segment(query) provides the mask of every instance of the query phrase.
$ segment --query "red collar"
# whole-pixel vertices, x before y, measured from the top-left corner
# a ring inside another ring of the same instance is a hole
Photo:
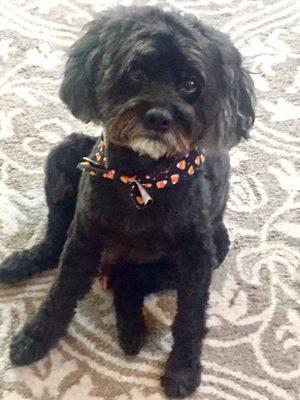
[[[153,203],[152,195],[156,190],[160,190],[177,184],[184,179],[195,175],[199,171],[203,170],[203,164],[205,157],[203,153],[199,150],[193,150],[182,157],[172,161],[167,169],[152,174],[128,176],[117,170],[113,169],[107,169],[105,166],[105,143],[102,136],[97,143],[96,152],[92,160],[84,157],[77,167],[82,170],[88,172],[90,176],[98,177],[129,185],[131,188],[131,195],[137,208],[143,208]]]

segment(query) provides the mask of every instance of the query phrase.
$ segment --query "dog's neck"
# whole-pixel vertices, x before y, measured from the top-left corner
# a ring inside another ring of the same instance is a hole
[[[140,155],[131,149],[127,147],[114,144],[106,140],[106,146],[105,150],[107,161],[107,167],[110,169],[116,169],[129,176],[140,174],[145,174],[165,168],[169,165],[172,160],[169,158],[163,157],[157,160],[154,159],[146,155]]]
[[[121,184],[130,185],[131,191],[130,195],[133,199],[137,208],[143,208],[153,203],[153,199],[150,193],[171,186],[175,185],[182,180],[194,175],[196,172],[201,170],[205,157],[199,150],[194,150],[184,155],[178,159],[162,158],[155,161],[148,156],[140,156],[132,150],[115,144],[110,143],[102,137],[100,137],[90,158],[86,157],[76,166],[81,170],[86,171],[92,176],[98,176],[104,179],[112,180]]]

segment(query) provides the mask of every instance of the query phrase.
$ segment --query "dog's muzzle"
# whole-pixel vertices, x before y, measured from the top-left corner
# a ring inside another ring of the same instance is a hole
[[[171,124],[173,120],[172,116],[168,110],[163,108],[150,108],[145,114],[144,120],[145,120],[146,127],[150,129],[150,132],[156,132],[161,133],[165,132],[169,129]]]

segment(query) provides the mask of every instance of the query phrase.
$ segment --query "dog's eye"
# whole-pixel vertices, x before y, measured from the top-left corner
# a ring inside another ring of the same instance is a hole
[[[194,94],[199,88],[199,83],[196,77],[193,76],[186,79],[185,80],[182,85],[181,90],[182,90],[187,94]]]
[[[144,79],[145,79],[145,75],[144,74],[141,70],[142,69],[137,68],[133,68],[130,72],[130,76],[131,78],[134,82],[138,82]]]

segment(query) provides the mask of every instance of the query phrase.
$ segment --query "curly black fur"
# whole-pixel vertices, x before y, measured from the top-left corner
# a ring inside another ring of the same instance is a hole
[[[126,354],[136,355],[144,343],[147,331],[142,309],[144,297],[151,293],[172,288],[177,290],[178,310],[173,326],[174,346],[167,362],[162,384],[168,396],[183,397],[193,392],[199,384],[201,375],[200,353],[205,332],[205,315],[212,272],[225,258],[229,247],[229,240],[223,219],[228,193],[230,168],[228,150],[242,138],[246,138],[254,120],[252,84],[248,74],[242,67],[239,53],[225,35],[205,25],[192,16],[182,16],[151,7],[124,7],[107,11],[88,26],[85,34],[72,46],[60,93],[61,97],[75,116],[85,121],[102,122],[106,130],[107,160],[109,168],[117,168],[129,175],[159,169],[168,162],[171,152],[179,151],[185,146],[206,146],[208,150],[204,172],[177,185],[156,192],[154,204],[139,211],[130,198],[127,186],[91,177],[78,171],[76,165],[82,157],[95,152],[95,138],[74,133],[50,153],[46,168],[46,193],[49,210],[47,231],[44,240],[32,249],[14,253],[3,262],[0,269],[0,282],[15,282],[51,267],[59,260],[59,274],[37,314],[12,341],[10,355],[12,361],[20,366],[42,358],[66,331],[78,302],[89,290],[101,259],[107,251],[116,260],[110,268],[110,286],[113,291],[120,345]],[[167,128],[159,123],[155,127],[146,115],[150,109],[163,122],[167,114]],[[135,139],[141,141],[137,150]]]

